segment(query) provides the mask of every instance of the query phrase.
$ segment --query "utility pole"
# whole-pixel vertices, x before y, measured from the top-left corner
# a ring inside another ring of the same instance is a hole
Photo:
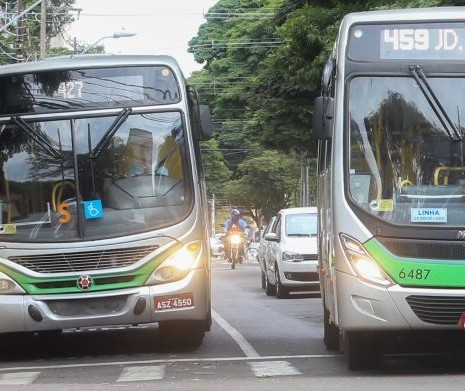
[[[303,151],[301,161],[301,201],[300,203],[302,207],[307,207],[308,205],[308,177],[309,171],[307,153]]]
[[[40,33],[40,54],[39,58],[43,60],[46,56],[46,0],[43,0],[41,4],[41,12]]]
[[[17,62],[21,62],[24,60],[23,49],[23,42],[24,24],[22,14],[23,8],[23,4],[22,0],[16,0],[16,11],[18,15],[22,15],[18,18],[15,48]]]
[[[215,220],[216,208],[215,210],[216,198],[214,193],[212,197],[211,212],[211,220],[212,234],[214,234],[216,233],[215,228],[216,221]]]

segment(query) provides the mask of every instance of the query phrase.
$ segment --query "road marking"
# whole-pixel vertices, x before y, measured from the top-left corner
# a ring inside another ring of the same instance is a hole
[[[246,356],[247,357],[251,357],[256,358],[261,356],[258,353],[242,335],[216,312],[212,310],[212,317],[233,339],[239,346]]]
[[[40,372],[18,372],[14,373],[5,373],[0,375],[0,385],[24,385],[31,384],[36,379]]]
[[[117,382],[127,382],[140,381],[159,380],[163,379],[165,371],[165,365],[161,365],[157,366],[139,366],[125,367]]]
[[[265,377],[284,376],[288,376],[301,375],[302,373],[293,367],[289,362],[285,361],[257,361],[255,362],[250,362],[248,363],[251,367],[256,377]]]
[[[48,365],[0,368],[0,372],[33,370],[52,369],[80,368],[91,367],[99,367],[123,365],[150,364],[190,363],[205,362],[238,362],[242,361],[271,360],[313,359],[320,358],[328,358],[341,357],[341,354],[314,354],[312,355],[296,355],[274,356],[242,357],[221,357],[199,358],[160,359],[150,360],[118,361],[100,362],[88,363],[56,365],[52,363]]]

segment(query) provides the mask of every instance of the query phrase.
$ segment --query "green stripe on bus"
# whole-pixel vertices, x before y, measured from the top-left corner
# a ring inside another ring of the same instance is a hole
[[[409,258],[400,257],[389,252],[377,239],[373,238],[365,243],[364,247],[371,256],[396,283],[402,286],[449,288],[465,288],[465,260],[448,260]]]
[[[167,250],[153,258],[153,259],[138,269],[130,272],[122,273],[118,273],[92,274],[92,271],[88,272],[77,273],[73,276],[67,277],[58,277],[38,278],[25,275],[0,263],[0,271],[4,273],[14,280],[30,295],[57,294],[80,293],[84,292],[77,287],[77,280],[80,275],[91,275],[94,280],[94,284],[87,292],[95,292],[112,290],[130,288],[135,288],[143,286],[154,270],[174,252],[183,246],[177,243]],[[120,279],[124,282],[104,283],[98,283]]]

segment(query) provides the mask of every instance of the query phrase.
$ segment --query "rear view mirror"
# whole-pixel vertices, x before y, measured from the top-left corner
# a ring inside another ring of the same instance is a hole
[[[267,233],[268,234],[265,234],[264,238],[266,239],[264,240],[273,241],[278,241],[278,239],[276,233]]]
[[[210,110],[208,106],[206,105],[199,105],[200,133],[200,141],[203,141],[210,140],[212,136],[212,122]]]
[[[328,139],[332,137],[332,133],[334,113],[334,98],[330,97],[321,97],[316,98],[314,103],[313,112],[313,136],[317,139]]]

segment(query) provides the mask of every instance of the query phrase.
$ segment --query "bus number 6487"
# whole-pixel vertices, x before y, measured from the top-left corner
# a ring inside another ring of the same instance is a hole
[[[415,269],[406,269],[402,268],[399,273],[398,275],[400,279],[408,279],[425,280],[427,279],[431,271],[430,269],[423,269],[419,268]]]

